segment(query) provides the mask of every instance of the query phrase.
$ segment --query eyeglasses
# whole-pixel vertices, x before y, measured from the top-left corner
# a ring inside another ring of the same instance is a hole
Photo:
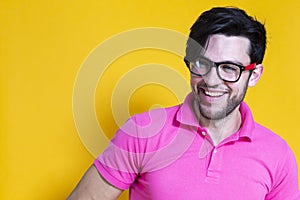
[[[212,67],[216,67],[218,76],[221,80],[228,82],[236,82],[238,81],[240,77],[242,72],[248,70],[250,71],[254,69],[257,63],[253,63],[249,65],[245,66],[228,61],[222,62],[214,62],[203,57],[200,57],[190,63],[186,62],[187,66],[192,74],[200,76],[204,76],[206,75],[211,71]]]

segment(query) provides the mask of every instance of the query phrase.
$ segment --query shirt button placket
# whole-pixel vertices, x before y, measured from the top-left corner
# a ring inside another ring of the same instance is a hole
[[[218,154],[218,150],[215,146],[211,153],[211,157],[209,165],[207,171],[207,181],[212,182],[210,181],[217,183],[219,180],[221,173],[222,154],[220,151]]]
[[[217,148],[214,148],[213,153],[216,154],[217,152]]]

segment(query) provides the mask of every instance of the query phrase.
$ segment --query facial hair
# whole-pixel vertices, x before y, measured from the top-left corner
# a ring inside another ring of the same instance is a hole
[[[234,96],[230,96],[225,100],[223,100],[227,102],[222,103],[222,105],[224,104],[225,105],[221,107],[216,110],[216,107],[219,105],[215,105],[211,104],[210,107],[204,106],[201,103],[200,99],[198,98],[196,98],[196,99],[199,109],[200,115],[209,120],[219,120],[223,119],[227,116],[231,114],[241,103],[244,99],[247,91],[248,80],[247,82],[240,92]],[[200,89],[201,88],[198,88],[198,93]],[[196,97],[198,96],[197,94]]]

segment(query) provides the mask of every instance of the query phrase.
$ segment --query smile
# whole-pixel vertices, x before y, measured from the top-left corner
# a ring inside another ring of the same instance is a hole
[[[225,94],[225,92],[216,92],[208,91],[204,90],[204,94],[211,97],[219,97]]]

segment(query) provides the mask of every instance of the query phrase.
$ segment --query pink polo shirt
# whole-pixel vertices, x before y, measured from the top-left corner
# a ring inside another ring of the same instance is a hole
[[[266,128],[254,122],[251,112],[247,105],[243,102],[240,107],[241,114],[243,123],[238,131],[222,141],[218,146],[212,144],[211,139],[205,128],[200,127],[191,108],[192,95],[190,93],[183,104],[169,108],[152,110],[146,113],[133,116],[119,129],[106,150],[95,160],[94,164],[103,178],[116,187],[123,190],[130,189],[130,200],[160,199],[165,200],[201,199],[208,200],[261,200],[265,199],[280,200],[300,200],[298,185],[297,165],[293,154],[284,140]]]

